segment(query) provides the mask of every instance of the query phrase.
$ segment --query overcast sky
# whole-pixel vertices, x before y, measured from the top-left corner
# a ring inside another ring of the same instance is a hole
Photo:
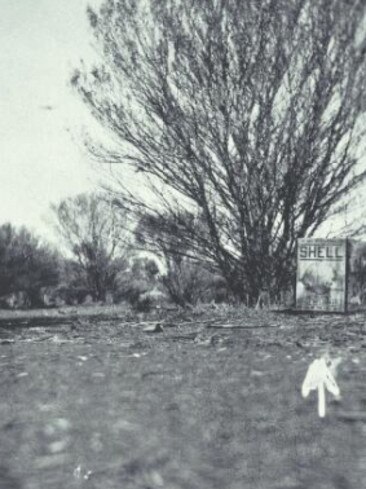
[[[95,54],[91,46],[93,41],[85,11],[88,3],[98,4],[101,0],[0,0],[0,209],[0,224],[9,221],[17,225],[23,224],[47,238],[50,228],[45,221],[49,212],[49,204],[67,196],[96,188],[99,178],[79,143],[82,127],[90,124],[89,116],[78,97],[70,88],[69,81],[73,68],[77,67],[81,58],[89,59]]]
[[[97,179],[86,156],[75,141],[75,135],[87,121],[86,111],[68,84],[70,74],[81,58],[90,57],[92,39],[85,12],[87,0],[0,0],[0,157],[0,224],[9,221],[17,225],[25,224],[46,237],[47,227],[44,221],[50,202],[54,202],[68,195],[91,189],[96,185]]]

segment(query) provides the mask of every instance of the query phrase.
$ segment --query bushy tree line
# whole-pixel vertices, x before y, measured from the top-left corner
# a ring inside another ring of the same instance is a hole
[[[0,226],[0,297],[8,296],[18,293],[23,293],[22,303],[27,306],[39,306],[43,304],[42,295],[42,288],[58,285],[60,274],[60,255],[45,244],[44,244],[29,231],[25,227],[17,229],[9,223]]]
[[[88,291],[94,301],[106,301],[106,292],[115,290],[118,273],[127,267],[126,259],[129,250],[128,243],[123,239],[125,234],[124,227],[125,220],[122,213],[116,213],[110,206],[104,195],[96,194],[82,194],[75,197],[66,199],[56,205],[52,205],[52,209],[57,232],[61,239],[64,246],[69,254],[70,259],[65,270],[69,282],[69,286],[74,288],[81,287]]]
[[[10,307],[31,307],[56,306],[87,303],[128,302],[137,309],[146,310],[154,303],[171,301],[182,306],[200,301],[222,300],[226,298],[226,290],[221,277],[184,255],[167,253],[164,247],[164,230],[157,227],[152,231],[152,223],[144,220],[132,227],[128,223],[124,212],[113,204],[105,193],[80,194],[51,206],[51,213],[59,241],[57,251],[41,241],[26,228],[17,229],[10,224],[0,225],[0,305]],[[155,254],[147,254],[144,250],[151,249],[146,243],[154,234],[156,239]],[[170,235],[171,242],[175,239],[172,231]]]

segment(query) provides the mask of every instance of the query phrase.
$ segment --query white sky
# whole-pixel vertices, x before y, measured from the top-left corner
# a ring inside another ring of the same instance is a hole
[[[93,56],[91,45],[93,40],[85,12],[87,3],[100,4],[100,0],[33,0],[0,0],[0,220],[0,224],[9,221],[16,225],[24,224],[45,237],[54,238],[52,230],[45,220],[48,214],[49,204],[67,196],[95,188],[99,178],[87,156],[75,141],[84,124],[89,125],[89,116],[78,97],[69,86],[70,75],[81,59]]]
[[[75,137],[88,117],[82,103],[68,85],[71,72],[79,63],[80,58],[90,57],[92,37],[85,12],[87,0],[0,0],[0,215],[0,224],[9,221],[17,225],[24,224],[44,236],[48,235],[48,226],[43,220],[48,213],[49,204],[69,195],[92,189],[98,180],[86,155],[75,141]]]

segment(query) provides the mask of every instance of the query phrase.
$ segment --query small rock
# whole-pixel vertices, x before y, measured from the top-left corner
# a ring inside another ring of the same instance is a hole
[[[53,420],[53,425],[57,428],[64,431],[70,429],[71,425],[71,424],[67,419],[63,418],[55,418],[57,419]]]
[[[66,448],[68,444],[68,442],[65,438],[65,440],[56,441],[50,444],[49,447],[50,452],[53,454],[59,453],[64,451]]]
[[[73,474],[75,478],[80,479],[81,475],[81,467],[80,465],[78,466],[74,469]]]
[[[211,346],[213,345],[213,341],[211,336],[207,338],[204,337],[196,334],[195,332],[194,335],[195,333],[194,342],[195,343],[201,346]]]
[[[252,370],[250,373],[251,376],[254,377],[261,377],[265,375],[265,372],[256,370]]]
[[[9,339],[5,338],[5,339],[0,340],[0,344],[11,344],[15,342],[15,340],[13,339]]]
[[[151,479],[154,485],[155,486],[159,487],[163,487],[164,485],[164,481],[162,477],[159,472],[155,471],[154,470],[151,474]]]
[[[28,372],[22,372],[17,375],[18,378],[27,377],[29,375]]]
[[[60,343],[65,343],[66,341],[61,338],[60,337],[60,336],[56,334],[57,335],[54,335],[51,339],[52,342],[55,343],[62,344]]]
[[[83,478],[84,480],[88,480],[91,475],[92,475],[92,471],[89,470],[85,471],[80,465],[76,467],[73,472],[73,476],[77,479],[79,479]]]
[[[143,330],[144,332],[149,333],[160,333],[164,331],[163,328],[163,326],[159,323],[155,323],[157,324],[146,326]]]
[[[88,480],[91,475],[92,475],[92,471],[88,470],[84,476],[84,478],[83,476],[84,480]]]
[[[272,358],[272,355],[270,354],[265,354],[262,359],[264,361],[268,360],[268,359]]]

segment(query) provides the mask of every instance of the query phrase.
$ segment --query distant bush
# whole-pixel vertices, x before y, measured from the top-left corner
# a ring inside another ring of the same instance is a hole
[[[8,223],[0,226],[0,297],[4,297],[2,304],[11,307],[39,307],[43,306],[42,288],[49,286],[53,286],[57,284],[59,279],[59,264],[60,262],[58,254],[40,240],[24,227],[17,229]]]
[[[78,291],[84,290],[94,301],[105,302],[109,293],[114,293],[116,286],[116,278],[119,272],[126,268],[129,246],[126,242],[125,216],[121,210],[114,208],[103,193],[94,193],[90,194],[82,194],[63,200],[59,204],[51,206],[56,228],[63,243],[72,258],[67,261],[63,274],[63,283],[77,295]]]
[[[135,256],[131,259],[130,266],[127,270],[122,271],[118,273],[116,283],[117,283],[114,295],[114,302],[128,301],[137,311],[145,312],[150,309],[153,305],[161,300],[164,296],[163,292],[159,290],[160,286],[160,273],[157,263],[151,258]]]
[[[201,264],[186,257],[175,256],[167,258],[167,272],[162,278],[162,283],[170,298],[173,302],[179,305],[184,306],[188,304],[194,305],[200,302],[222,302],[228,300],[228,292],[225,281],[220,275],[209,270]]]
[[[173,218],[168,215],[162,214],[155,216],[147,215],[140,219],[135,230],[135,238],[137,243],[160,257],[164,265],[165,273],[161,275],[160,280],[164,290],[168,295],[171,301],[180,306],[194,305],[200,302],[221,302],[230,300],[227,284],[212,261],[197,254],[195,249],[190,247],[190,243],[182,239],[181,228],[189,225],[193,234],[202,231],[203,222],[201,216],[190,212],[180,212]]]

